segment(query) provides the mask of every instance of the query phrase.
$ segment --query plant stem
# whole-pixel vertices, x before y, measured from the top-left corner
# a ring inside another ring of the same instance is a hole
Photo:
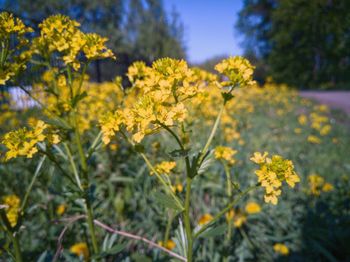
[[[184,222],[187,240],[187,258],[188,262],[192,262],[193,246],[193,240],[191,224],[190,219],[190,204],[191,190],[192,178],[189,176],[187,176],[186,181],[186,192],[185,201],[184,218]]]
[[[94,220],[92,207],[89,199],[88,196],[85,198],[86,204],[86,206],[87,220],[90,234],[93,248],[95,254],[99,254],[99,250],[96,237]]]
[[[9,233],[11,236],[12,241],[14,249],[16,262],[21,262],[23,261],[19,243],[18,236],[17,234],[13,235],[12,236],[12,232],[9,232]]]
[[[204,158],[214,137],[215,134],[220,122],[221,117],[224,111],[225,106],[225,102],[221,107],[216,119],[213,127],[206,143],[204,147],[201,151],[201,153],[198,159],[198,166],[200,166],[201,165]]]
[[[39,164],[37,166],[36,170],[28,187],[25,194],[24,199],[22,203],[21,207],[20,209],[22,213],[26,207],[28,201],[29,195],[32,190],[34,184],[39,174],[44,161],[45,161],[46,157],[45,155],[44,155],[39,162]]]
[[[85,186],[89,192],[90,186],[88,172],[86,158],[83,149],[80,136],[79,129],[78,121],[76,112],[74,112],[73,117],[74,117],[75,127],[75,139],[78,149],[82,170],[83,175],[85,180]],[[88,192],[84,195],[86,207],[87,219],[89,230],[90,235],[93,247],[94,254],[98,254],[99,250],[96,238],[94,220],[93,212]]]
[[[173,214],[171,210],[170,210],[168,214],[168,219],[165,233],[163,243],[165,246],[166,244],[169,239],[171,226],[173,219]]]

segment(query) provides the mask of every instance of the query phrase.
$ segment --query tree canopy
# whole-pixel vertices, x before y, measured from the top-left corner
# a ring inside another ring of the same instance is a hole
[[[239,14],[239,19],[236,26],[245,36],[244,46],[246,53],[260,61],[259,65],[264,67],[264,76],[270,75],[275,81],[282,82],[301,88],[350,88],[350,1],[316,0],[245,0],[243,7]]]

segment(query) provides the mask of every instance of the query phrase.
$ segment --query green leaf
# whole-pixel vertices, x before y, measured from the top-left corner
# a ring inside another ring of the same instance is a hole
[[[92,259],[97,259],[106,258],[104,257],[115,255],[119,253],[125,248],[127,244],[125,243],[121,244],[120,244],[113,246],[113,247],[106,251],[104,251],[99,254],[92,257]]]
[[[60,118],[56,118],[58,117],[54,118],[47,118],[44,120],[45,122],[46,123],[59,128],[69,130],[73,128],[64,120]]]
[[[200,234],[200,237],[204,237],[208,238],[211,237],[215,237],[221,235],[225,233],[227,229],[227,225],[225,224],[214,227],[212,227],[205,231],[204,233]]]
[[[175,158],[184,157],[188,156],[188,155],[190,151],[190,149],[183,150],[179,149],[177,150],[175,150],[168,153],[170,156]]]
[[[164,207],[167,208],[179,211],[182,210],[178,206],[175,200],[170,196],[160,192],[155,192],[153,195],[154,200],[159,204]]]
[[[80,101],[87,96],[87,92],[86,91],[82,92],[82,93],[75,96],[72,100],[72,107],[74,108],[78,103]]]

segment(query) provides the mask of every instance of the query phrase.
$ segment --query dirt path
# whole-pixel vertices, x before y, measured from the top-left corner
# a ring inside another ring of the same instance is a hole
[[[340,109],[344,111],[348,114],[350,115],[350,91],[301,91],[300,94],[302,97],[309,98],[316,100],[321,103],[326,104],[332,108],[336,109]]]

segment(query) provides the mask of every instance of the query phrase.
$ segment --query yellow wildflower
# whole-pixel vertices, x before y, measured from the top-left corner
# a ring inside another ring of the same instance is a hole
[[[176,162],[162,161],[164,162],[162,162],[158,164],[154,167],[156,172],[159,174],[164,174],[169,175],[172,169],[174,169],[176,166]],[[153,175],[153,172],[151,172],[151,175]]]
[[[298,117],[298,121],[300,125],[306,125],[306,124],[308,120],[306,115],[303,114]]]
[[[245,207],[245,211],[249,214],[255,214],[261,212],[261,208],[259,204],[255,202],[251,202],[247,203]]]
[[[260,165],[260,169],[255,171],[255,173],[258,177],[258,180],[265,189],[265,194],[264,199],[266,203],[270,202],[275,205],[278,203],[278,197],[281,193],[282,182],[285,181],[289,186],[293,188],[297,182],[301,182],[299,177],[294,170],[294,166],[291,160],[284,159],[278,155],[273,155],[271,159],[267,157],[268,153],[266,151],[263,156],[260,152],[255,152],[251,160],[252,161]]]
[[[233,157],[237,152],[238,151],[231,149],[233,148],[222,146],[217,146],[215,149],[214,154],[216,159],[223,160],[227,161],[229,163],[227,164],[233,165],[236,161]]]
[[[313,144],[320,144],[321,142],[320,138],[317,138],[319,137],[313,135],[309,135],[307,138],[307,141]]]
[[[236,57],[231,57],[223,60],[215,66],[215,70],[222,74],[226,76],[230,80],[227,82],[220,83],[224,86],[233,86],[231,87],[252,85],[255,83],[252,79],[254,68],[249,62],[248,60],[244,58],[239,56],[234,56]]]
[[[226,218],[227,222],[233,220],[233,226],[237,228],[238,228],[242,227],[245,222],[247,221],[247,217],[246,214],[245,214],[238,209],[236,211],[233,209],[232,209],[226,213]]]
[[[66,209],[66,205],[65,204],[61,204],[57,207],[56,212],[56,214],[59,216],[63,215],[65,213]]]
[[[334,187],[331,183],[325,183],[322,188],[322,191],[327,192],[331,191],[335,188]]]
[[[289,248],[284,244],[280,243],[276,243],[273,247],[274,251],[277,253],[285,256],[289,254]]]
[[[213,216],[211,214],[207,213],[203,215],[199,218],[198,225],[202,226],[210,222],[213,218]]]
[[[77,243],[70,247],[70,252],[76,255],[76,256],[84,258],[85,261],[88,261],[89,259],[89,252],[87,244],[83,242],[79,242],[81,243]]]
[[[168,241],[167,239],[167,241],[164,245],[163,241],[158,242],[159,244],[160,245],[164,247],[169,250],[171,250],[175,248],[176,244],[174,241],[169,239]]]
[[[17,223],[18,219],[19,212],[20,206],[20,200],[18,196],[14,195],[9,195],[2,198],[2,204],[5,205],[6,216],[11,226],[11,227],[15,227]]]
[[[183,190],[183,185],[180,183],[175,184],[177,185],[172,186],[172,191],[175,193],[181,193]]]

